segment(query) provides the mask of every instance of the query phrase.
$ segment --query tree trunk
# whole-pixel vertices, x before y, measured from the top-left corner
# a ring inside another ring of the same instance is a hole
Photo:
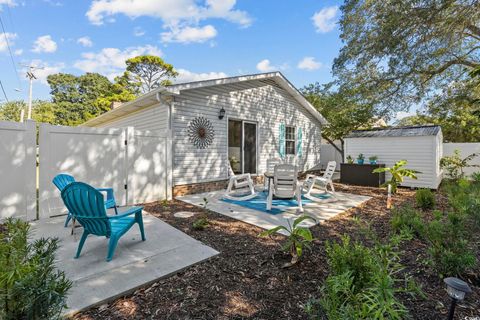
[[[341,148],[338,147],[331,139],[327,137],[322,135],[323,138],[330,144],[341,154],[343,160],[344,158],[344,140],[342,139],[340,139],[341,143]]]

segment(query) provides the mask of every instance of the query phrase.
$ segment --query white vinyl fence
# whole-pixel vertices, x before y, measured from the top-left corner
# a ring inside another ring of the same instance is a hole
[[[30,220],[38,218],[46,218],[67,213],[58,191],[51,181],[58,173],[66,173],[74,176],[77,181],[82,181],[97,187],[110,187],[114,189],[117,205],[128,205],[166,199],[171,199],[171,138],[168,131],[156,132],[139,131],[132,128],[95,128],[55,126],[41,123],[39,127],[38,146],[39,161],[38,172],[38,217],[36,209],[37,191],[36,180],[37,174],[35,157],[37,144],[35,125],[34,121],[28,121],[24,124],[0,122],[0,170],[2,182],[0,190],[0,219],[13,216]]]
[[[464,158],[473,153],[477,153],[480,155],[480,143],[443,143],[443,156],[449,156],[454,154],[454,151],[458,149],[462,158]],[[470,167],[463,170],[467,176],[475,172],[480,172],[480,167]],[[470,164],[475,165],[480,165],[480,156],[478,156],[472,160]]]
[[[320,159],[322,169],[326,168],[329,161],[336,161],[337,165],[336,170],[340,170],[340,165],[343,161],[343,158],[340,152],[333,146],[331,144],[323,143],[321,146],[320,150],[321,154]],[[341,150],[342,146],[338,145]]]
[[[32,220],[36,218],[36,138],[35,122],[29,121],[22,123],[0,121],[0,220],[10,217],[20,218],[26,220]]]

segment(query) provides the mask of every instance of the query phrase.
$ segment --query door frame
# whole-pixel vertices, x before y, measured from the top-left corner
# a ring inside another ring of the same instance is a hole
[[[242,147],[241,145],[242,151],[242,160],[241,158],[242,164],[242,174],[245,173],[244,170],[244,159],[245,155],[244,150],[244,127],[245,123],[254,124],[256,127],[256,155],[255,153],[256,161],[256,173],[251,173],[252,176],[257,176],[260,174],[258,173],[259,167],[259,128],[258,121],[238,118],[236,117],[227,117],[227,123],[226,127],[227,135],[226,133],[227,139],[226,149],[227,161],[229,161],[229,153],[228,155],[229,149],[229,122],[230,120],[234,121],[238,121],[242,123]]]

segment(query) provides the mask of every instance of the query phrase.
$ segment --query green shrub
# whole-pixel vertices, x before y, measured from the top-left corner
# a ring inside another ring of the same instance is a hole
[[[426,236],[430,244],[428,251],[430,255],[430,262],[435,269],[439,273],[441,277],[448,276],[459,275],[463,274],[467,271],[472,269],[476,266],[477,262],[474,249],[469,244],[469,236],[463,217],[457,213],[449,213],[445,222],[437,218],[426,226]]]
[[[259,234],[260,237],[266,237],[275,234],[279,231],[284,231],[288,234],[287,239],[283,245],[282,244],[282,249],[290,254],[292,258],[290,263],[283,266],[286,267],[293,265],[298,262],[302,255],[305,248],[310,249],[310,244],[313,242],[314,238],[309,228],[300,226],[301,223],[305,220],[310,220],[316,223],[316,220],[312,217],[307,215],[303,215],[295,218],[292,225],[288,219],[288,227],[282,226],[278,226],[268,230],[264,231]]]
[[[200,231],[205,229],[209,224],[208,218],[205,215],[204,217],[200,217],[197,219],[192,223],[192,227],[194,230],[198,230]]]
[[[20,220],[8,219],[5,224],[3,232],[0,232],[0,319],[55,319],[60,318],[61,312],[66,306],[66,295],[72,284],[65,276],[64,272],[57,270],[55,266],[55,253],[58,248],[58,239],[54,238],[41,239],[28,243],[29,229],[29,224]]]
[[[480,172],[476,172],[471,175],[472,180],[476,183],[480,183]]]
[[[359,243],[351,243],[349,237],[344,236],[341,244],[327,244],[327,257],[331,271],[322,288],[322,295],[320,299],[314,300],[307,304],[306,310],[313,319],[322,319],[326,318],[331,320],[350,319],[404,319],[408,316],[408,312],[404,305],[399,301],[397,295],[401,292],[413,293],[418,291],[418,287],[410,280],[397,278],[403,268],[399,263],[398,249],[396,245],[399,237],[387,244],[378,243],[372,248],[368,248]],[[406,283],[406,288],[399,287],[399,283]]]
[[[416,235],[423,238],[424,232],[425,224],[422,217],[421,212],[408,205],[399,207],[392,210],[392,218],[390,222],[394,232],[399,233],[409,234]]]
[[[435,196],[433,192],[429,189],[418,189],[416,192],[416,202],[417,206],[424,210],[431,209],[433,209],[435,205]]]

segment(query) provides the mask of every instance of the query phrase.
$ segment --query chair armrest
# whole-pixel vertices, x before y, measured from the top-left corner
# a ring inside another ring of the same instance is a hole
[[[96,188],[97,191],[102,192],[106,192],[107,195],[107,199],[114,199],[114,192],[113,188]]]
[[[116,219],[119,219],[133,214],[137,214],[137,213],[142,211],[143,209],[143,207],[139,206],[134,206],[121,214],[114,216],[110,216],[107,218],[112,220]]]
[[[234,176],[238,179],[251,179],[251,177],[250,173],[246,173],[244,174],[240,174]]]

